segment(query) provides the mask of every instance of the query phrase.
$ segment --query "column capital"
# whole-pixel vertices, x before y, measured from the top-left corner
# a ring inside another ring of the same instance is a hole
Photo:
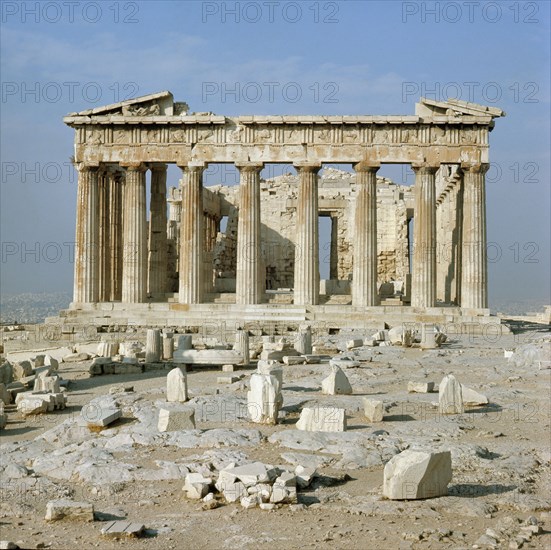
[[[423,163],[412,163],[411,166],[412,170],[414,171],[416,175],[433,175],[437,172],[440,167],[439,165],[437,166],[430,165]]]
[[[99,171],[99,164],[91,164],[82,162],[78,162],[74,164],[76,169],[80,172],[95,172]]]
[[[146,164],[142,162],[122,162],[121,161],[120,166],[124,168],[128,171],[144,172],[148,169],[147,168]]]
[[[178,165],[178,166],[182,171],[184,174],[187,173],[202,174],[202,173],[206,168],[206,163],[202,162],[190,162],[184,165]]]
[[[362,172],[375,173],[379,170],[380,166],[380,163],[376,163],[365,161],[360,161],[357,163],[353,164],[353,167],[356,172]]]
[[[487,163],[462,163],[460,169],[463,173],[465,172],[485,174],[489,169],[491,164]]]
[[[294,162],[293,165],[295,169],[299,172],[312,173],[316,173],[321,169],[322,165],[321,163],[309,162]]]
[[[264,167],[264,163],[260,162],[243,161],[239,161],[234,163],[240,172],[260,172]]]
[[[150,163],[149,166],[150,170],[153,171],[166,171],[167,167],[167,164],[165,163]]]

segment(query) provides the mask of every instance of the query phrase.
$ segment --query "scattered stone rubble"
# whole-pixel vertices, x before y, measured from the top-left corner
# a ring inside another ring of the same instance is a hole
[[[469,380],[464,365],[455,364],[463,350],[450,351],[436,327],[425,328],[424,346],[415,330],[380,329],[372,338],[326,338],[308,347],[309,327],[298,332],[307,335],[304,339],[263,337],[256,371],[233,372],[254,360],[228,363],[225,387],[207,389],[200,395],[190,382],[185,363],[170,370],[155,402],[146,391],[135,392],[133,385],[119,384],[83,406],[80,412],[21,445],[6,447],[6,461],[0,468],[0,480],[38,477],[99,487],[151,480],[182,480],[185,499],[196,500],[204,511],[226,504],[265,510],[301,505],[301,491],[308,491],[325,466],[344,471],[366,468],[384,468],[383,488],[365,490],[363,510],[382,511],[391,501],[433,499],[439,512],[463,505],[458,497],[479,470],[477,481],[483,488],[489,472],[496,468],[527,494],[528,478],[551,458],[543,454],[534,462],[520,452],[513,454],[495,451],[487,442],[504,435],[480,431],[480,445],[458,441],[462,433],[471,429],[465,417],[471,407],[494,407],[495,385],[479,383],[474,390],[456,379]],[[67,391],[55,358],[44,355],[0,365],[0,428],[9,429],[12,415],[46,414],[67,405]],[[482,548],[507,543],[510,548],[520,548],[542,532],[538,520],[527,524],[518,523],[482,533],[474,545]],[[45,519],[51,522],[67,519],[94,521],[94,505],[59,497],[48,502]],[[155,466],[135,467],[132,457],[136,450],[157,448],[202,449],[196,460],[155,460]],[[91,364],[115,359],[107,353],[124,354],[124,359],[145,363],[148,346],[139,342],[100,343]],[[151,346],[168,368],[174,366],[163,345],[169,338],[181,353],[195,351],[191,335],[167,335],[155,329]],[[379,376],[388,376],[392,368],[384,362],[393,357],[411,370],[400,382],[402,388],[392,396],[377,395]],[[263,443],[280,448],[285,466],[249,461],[247,452]],[[103,536],[141,536],[144,524],[118,520],[102,526]],[[217,349],[213,343],[210,352],[229,351],[244,356],[257,347],[241,329],[234,350]],[[514,352],[534,374],[540,372],[540,346],[537,355],[519,348]],[[422,424],[391,421],[398,415],[424,419]],[[231,427],[206,427],[215,418],[231,423]],[[427,394],[438,390],[438,411],[434,410]],[[530,495],[525,506],[531,510],[544,505]],[[429,378],[453,369],[454,374],[445,374],[438,387]],[[507,491],[500,497],[505,506],[517,506]],[[434,530],[414,535],[417,541],[436,536]],[[350,415],[364,429],[346,429]],[[457,532],[450,531],[437,537],[456,541]],[[443,356],[451,360],[429,372]],[[271,425],[269,437],[262,434],[263,425]],[[515,384],[512,375],[501,384]],[[438,421],[439,414],[446,415],[446,422]],[[286,377],[293,371],[293,383]]]

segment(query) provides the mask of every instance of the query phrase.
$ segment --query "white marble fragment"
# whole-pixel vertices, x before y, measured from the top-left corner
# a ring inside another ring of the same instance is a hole
[[[405,450],[391,459],[384,467],[383,495],[391,500],[420,499],[437,497],[447,494],[447,487],[452,478],[452,468],[451,455],[450,451],[432,452],[409,450]]]
[[[185,402],[188,400],[187,379],[187,375],[181,368],[177,367],[168,372],[166,383],[167,385],[167,394],[166,398],[168,402]]]
[[[299,419],[296,425],[296,429],[307,431],[334,432],[341,432],[346,430],[346,422],[345,409],[333,407],[316,407],[310,408],[303,408]]]
[[[464,412],[464,407],[463,402],[461,385],[453,375],[449,374],[444,377],[439,386],[439,410],[440,414],[460,414]]]
[[[250,377],[250,390],[247,394],[247,403],[249,418],[254,422],[268,424],[277,424],[279,411],[283,403],[280,380],[276,376],[256,373]]]
[[[369,422],[379,422],[383,421],[384,411],[384,405],[383,401],[365,398],[363,398],[364,412],[365,416]]]
[[[322,381],[322,393],[328,395],[350,395],[353,391],[349,381],[346,375],[339,366],[331,365],[331,372],[327,378]]]

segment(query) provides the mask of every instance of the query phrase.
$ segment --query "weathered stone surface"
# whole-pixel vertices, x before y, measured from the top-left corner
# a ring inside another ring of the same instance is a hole
[[[258,423],[273,424],[277,424],[279,411],[283,403],[280,380],[276,376],[254,373],[250,379],[250,390],[247,394],[247,404],[249,416],[252,421]]]
[[[94,509],[93,504],[86,502],[78,502],[65,499],[61,499],[59,500],[50,501],[47,503],[45,519],[47,521],[55,521],[65,519],[84,521],[90,522],[94,520]]]
[[[242,482],[247,488],[261,483],[268,483],[274,481],[277,476],[275,469],[268,466],[261,462],[253,462],[242,466],[225,468],[223,476],[225,480],[231,480],[231,477]]]
[[[439,386],[439,408],[440,414],[460,414],[464,412],[464,407],[463,402],[461,385],[454,376],[450,374],[444,377]]]
[[[148,329],[146,337],[146,354],[145,358],[146,362],[152,363],[157,362],[161,360],[162,352],[161,333],[160,329]]]
[[[432,498],[447,494],[447,487],[452,478],[452,468],[451,455],[450,451],[432,452],[406,450],[392,458],[386,465],[384,469],[383,495],[392,500]]]
[[[162,342],[162,358],[165,360],[169,360],[173,358],[174,346],[174,340],[172,336],[163,335]]]
[[[380,422],[383,420],[384,412],[384,405],[383,401],[365,398],[363,398],[364,412],[365,416],[369,422]]]
[[[81,409],[81,417],[89,426],[101,428],[107,426],[123,416],[121,409],[117,407],[113,399],[108,397],[101,397],[91,401]]]
[[[113,357],[119,353],[119,342],[100,342],[97,347],[97,352],[96,352],[99,357]]]
[[[195,417],[195,411],[193,408],[184,406],[172,405],[173,406],[161,407],[159,413],[158,428],[160,432],[187,430],[192,430],[196,428]]]
[[[103,537],[110,538],[114,538],[129,537],[134,538],[142,536],[145,528],[144,524],[131,522],[125,520],[123,521],[114,521],[107,524],[100,530]]]
[[[190,334],[181,334],[177,336],[177,349],[180,351],[190,350],[193,349],[192,342],[192,335]]]
[[[307,361],[304,357],[300,356],[284,356],[282,360],[284,364],[289,365],[294,365],[303,364]]]
[[[7,416],[4,411],[4,405],[3,401],[0,401],[0,430],[4,429],[7,423]]]
[[[419,382],[409,381],[408,384],[407,391],[410,393],[429,393],[434,391],[435,382]]]
[[[24,360],[26,361],[21,361],[13,363],[13,376],[15,380],[20,380],[23,378],[31,376],[33,373],[33,368],[30,361]]]
[[[35,380],[33,391],[42,391],[56,393],[60,393],[60,377],[56,375],[57,376],[38,376]]]
[[[296,486],[287,486],[284,484],[279,484],[277,479],[272,488],[270,499],[270,503],[277,503],[281,504],[284,503],[293,504],[297,503],[297,491]]]
[[[232,384],[240,380],[241,377],[237,376],[218,376],[217,379],[217,384]]]
[[[235,350],[242,356],[243,360],[243,365],[249,365],[250,361],[249,336],[248,332],[245,330],[237,330],[236,335]]]
[[[363,339],[353,339],[348,341],[347,340],[346,346],[348,350],[353,349],[358,347],[362,347],[364,343]]]
[[[328,395],[336,395],[340,394],[345,395],[349,395],[353,393],[353,390],[347,377],[340,367],[331,364],[331,372],[327,378],[322,381],[322,393]]]
[[[166,398],[168,402],[185,402],[188,400],[187,375],[181,368],[177,367],[169,372],[167,376],[167,396]]]
[[[203,477],[203,475],[199,473],[191,473],[186,475],[185,482],[183,490],[186,494],[186,498],[193,499],[200,500],[208,494],[210,485],[212,484],[212,479]]]
[[[0,402],[1,402],[5,405],[9,405],[11,402],[11,396],[9,392],[7,391],[6,386],[4,383],[0,383]]]
[[[297,337],[295,343],[295,347],[296,351],[302,355],[308,355],[312,353],[312,332],[310,326],[306,326],[301,328],[297,334]]]
[[[63,358],[63,362],[78,362],[85,361],[91,358],[89,354],[84,352],[79,352],[81,353],[72,353],[64,356]]]
[[[295,469],[295,474],[296,484],[298,487],[303,489],[308,487],[313,480],[317,476],[317,472],[315,467],[306,467],[302,465],[297,465]]]
[[[41,414],[47,412],[50,404],[50,399],[46,400],[41,396],[26,396],[17,402],[17,409],[20,413],[24,415]],[[53,396],[51,400],[52,402],[51,409],[52,411],[54,407],[53,402]]]
[[[329,363],[330,367],[347,368],[356,368],[360,366],[360,362],[348,357],[338,357],[330,359]]]
[[[14,379],[13,374],[13,366],[9,361],[5,361],[0,367],[0,383],[7,384],[11,383]]]
[[[420,345],[421,349],[433,349],[438,347],[439,345],[436,340],[436,336],[437,332],[434,324],[430,323],[423,323],[421,333],[421,340]]]
[[[278,361],[272,360],[259,360],[257,364],[257,372],[260,374],[270,375],[274,376],[278,379],[280,383],[281,388],[283,384],[283,370],[282,365]]]
[[[489,403],[488,398],[484,395],[462,384],[461,385],[462,400],[464,405],[469,407],[485,405]]]
[[[245,485],[240,481],[231,482],[229,481],[223,481],[216,484],[217,489],[221,492],[228,503],[233,503],[239,501],[248,495],[247,489]]]
[[[346,422],[345,409],[333,407],[316,407],[314,408],[303,408],[299,419],[296,424],[296,428],[300,430],[310,431],[331,432],[341,432],[346,430]]]
[[[174,362],[178,363],[189,364],[219,365],[228,364],[243,364],[243,358],[241,354],[234,350],[215,349],[197,350],[186,350],[182,351],[179,349],[174,352]]]

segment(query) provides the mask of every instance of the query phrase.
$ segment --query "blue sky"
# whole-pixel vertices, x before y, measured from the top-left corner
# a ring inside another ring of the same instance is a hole
[[[113,2],[59,2],[3,2],[1,25],[1,140],[2,174],[1,189],[2,293],[71,290],[72,277],[71,243],[74,239],[76,179],[68,160],[73,151],[73,131],[62,124],[63,115],[134,96],[168,89],[194,111],[212,111],[219,114],[413,114],[415,101],[422,95],[438,100],[453,96],[504,109],[508,116],[498,120],[491,136],[491,166],[487,184],[488,241],[494,243],[490,252],[490,301],[531,299],[550,304],[550,211],[549,2],[457,2],[361,1],[317,2],[306,0],[298,2]],[[412,175],[399,167],[384,167],[379,171],[401,183],[412,183]],[[176,184],[178,172],[170,170],[171,184]],[[211,173],[209,182],[214,184],[218,175]]]

